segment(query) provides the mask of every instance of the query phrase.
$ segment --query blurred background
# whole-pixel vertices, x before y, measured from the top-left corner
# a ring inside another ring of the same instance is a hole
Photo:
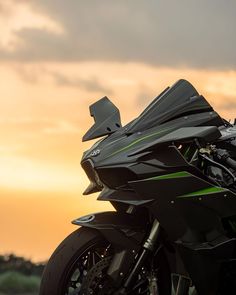
[[[181,78],[189,80],[210,102],[216,110],[227,119],[236,117],[236,43],[235,24],[236,1],[232,0],[181,0],[177,1],[155,0],[123,0],[117,1],[101,0],[71,1],[59,0],[0,0],[0,238],[0,290],[7,292],[6,288],[1,289],[1,281],[12,280],[12,271],[19,273],[23,276],[30,275],[39,276],[43,267],[40,263],[46,261],[59,242],[76,228],[69,222],[75,218],[93,211],[102,211],[111,209],[110,205],[96,201],[96,196],[82,197],[82,193],[88,184],[86,177],[80,167],[81,153],[93,143],[81,143],[82,136],[93,123],[88,110],[89,105],[104,96],[108,96],[120,110],[123,124],[138,116],[147,104],[165,88]],[[37,278],[31,285],[27,290],[37,288]],[[22,288],[18,286],[13,294],[17,293]]]

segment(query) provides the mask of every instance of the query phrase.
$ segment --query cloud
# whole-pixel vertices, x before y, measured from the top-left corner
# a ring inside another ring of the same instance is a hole
[[[24,42],[24,46],[13,52],[1,50],[0,55],[2,59],[6,59],[26,61],[38,61],[42,60],[59,61],[89,61],[93,60],[104,61],[139,62],[162,66],[182,66],[206,68],[236,69],[236,60],[235,49],[236,43],[235,26],[236,22],[235,18],[236,2],[232,0],[226,2],[219,0],[183,0],[170,2],[163,0],[152,0],[148,1],[138,0],[124,1],[126,0],[114,1],[105,0],[99,1],[75,1],[53,0],[31,0],[31,6],[35,12],[43,14],[59,24],[64,28],[64,34],[58,35],[41,28],[24,28],[15,34]]]
[[[96,77],[88,78],[89,79],[75,78],[69,77],[60,73],[54,73],[56,72],[52,73],[52,76],[57,84],[60,86],[66,86],[71,87],[82,88],[87,91],[90,92],[100,92],[108,94],[112,94],[112,90],[104,86],[98,81]]]
[[[13,66],[13,68],[19,77],[19,78],[25,82],[32,84],[30,85],[38,83],[42,77],[44,77],[46,72],[46,68],[43,66],[36,64],[38,65],[32,65],[28,66],[20,64],[17,64]]]
[[[55,35],[63,35],[64,31],[62,26],[58,23],[54,21],[46,14],[42,14],[34,11],[27,1],[19,1],[10,0],[6,1],[2,1],[0,4],[0,16],[1,14],[0,22],[1,30],[0,45],[2,57],[6,56],[10,53],[9,57],[14,55],[21,47],[22,51],[28,45],[24,42],[24,38],[20,38],[20,32],[25,29],[41,29],[45,31]]]
[[[20,78],[22,80],[27,83],[34,84],[42,82],[46,78],[53,79],[53,81],[57,86],[66,87],[77,88],[82,89],[88,92],[100,92],[103,94],[110,95],[114,93],[109,87],[103,86],[102,82],[95,76],[90,75],[86,78],[78,77],[78,72],[72,76],[71,74],[65,73],[65,68],[57,69],[56,71],[51,69],[47,66],[40,64],[31,64],[23,65],[18,63],[12,67]]]

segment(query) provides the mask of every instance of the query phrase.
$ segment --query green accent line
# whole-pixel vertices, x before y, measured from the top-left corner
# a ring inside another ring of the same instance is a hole
[[[169,131],[172,129],[167,129],[151,134],[147,135],[134,141],[128,145],[114,152],[110,155],[109,154],[109,158],[111,156],[117,155],[116,154],[129,149],[133,146],[142,141],[157,135],[159,135],[167,131]]]
[[[179,171],[181,172],[177,172],[169,174],[162,175],[153,177],[146,179],[143,180],[159,180],[168,179],[177,178],[188,177],[192,176],[191,174],[185,171]]]
[[[181,198],[190,197],[206,195],[211,194],[218,193],[226,191],[225,189],[218,187],[208,187],[208,188],[197,191],[181,196],[180,196],[176,198]]]

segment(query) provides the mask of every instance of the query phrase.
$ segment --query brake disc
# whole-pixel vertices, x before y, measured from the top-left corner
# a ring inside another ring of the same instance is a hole
[[[113,294],[115,290],[114,289],[106,273],[111,261],[111,257],[106,257],[94,265],[88,272],[82,283],[81,292],[82,295],[109,295]]]

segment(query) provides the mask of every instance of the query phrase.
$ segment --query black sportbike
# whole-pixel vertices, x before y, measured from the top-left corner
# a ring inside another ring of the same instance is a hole
[[[122,128],[119,111],[106,96],[90,106],[90,112],[96,122],[83,137],[83,141],[100,138],[83,156],[81,164],[89,179],[90,183],[84,194],[99,192],[98,200],[109,201],[116,210],[92,214],[74,220],[73,224],[80,227],[61,243],[50,258],[43,275],[40,291],[40,295],[126,295],[130,294],[167,295],[173,294],[182,295],[192,294],[205,295],[236,295],[236,121],[232,124],[220,117],[202,95],[186,80],[181,80],[166,89],[135,119]]]

